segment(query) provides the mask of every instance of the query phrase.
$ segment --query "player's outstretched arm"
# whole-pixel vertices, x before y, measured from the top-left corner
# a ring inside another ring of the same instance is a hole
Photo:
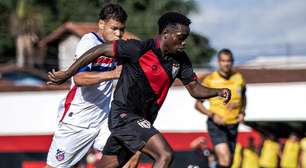
[[[116,69],[110,71],[98,72],[80,72],[73,76],[74,83],[78,86],[89,86],[98,84],[105,81],[117,79],[119,78],[122,70],[122,65],[120,65],[116,67]]]
[[[197,81],[193,81],[186,85],[185,86],[189,92],[191,96],[197,99],[205,99],[213,97],[219,96],[224,98],[224,103],[228,103],[230,101],[231,97],[231,93],[229,89],[223,88],[222,89],[208,88],[204,86],[203,86]]]
[[[47,84],[55,84],[57,85],[63,83],[72,76],[78,71],[80,67],[87,65],[91,62],[93,61],[100,56],[110,57],[114,57],[115,55],[115,53],[113,51],[113,47],[111,43],[105,43],[94,47],[90,49],[81,56],[65,71],[59,71],[55,72],[53,69],[53,71],[48,73],[49,82],[48,80]]]

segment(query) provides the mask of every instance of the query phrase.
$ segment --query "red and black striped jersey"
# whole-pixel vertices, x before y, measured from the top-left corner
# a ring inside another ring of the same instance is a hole
[[[159,43],[159,39],[150,39],[145,41],[131,40],[124,41],[122,40],[113,41],[113,49],[116,57],[123,65],[123,69],[114,94],[114,99],[112,102],[110,117],[110,128],[115,127],[120,123],[120,114],[124,113],[128,115],[135,115],[143,117],[152,123],[154,122],[158,112],[166,97],[170,87],[176,78],[180,79],[184,85],[185,85],[197,79],[192,67],[192,65],[188,57],[185,52],[169,55],[162,55]]]

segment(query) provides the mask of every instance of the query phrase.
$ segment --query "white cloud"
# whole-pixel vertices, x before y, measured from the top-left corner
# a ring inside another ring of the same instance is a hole
[[[306,0],[260,0],[262,1],[254,0],[247,0],[243,1],[239,0],[217,0],[219,1],[211,0],[198,0],[200,11],[199,13],[190,15],[192,22],[191,28],[196,31],[204,35],[207,35],[212,42],[213,46],[217,47],[225,47],[245,45],[270,44],[293,43],[306,43]]]

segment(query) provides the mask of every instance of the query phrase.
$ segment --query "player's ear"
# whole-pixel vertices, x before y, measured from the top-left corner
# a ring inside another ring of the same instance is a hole
[[[105,21],[100,19],[98,23],[99,30],[100,29],[102,29],[103,30],[105,25]]]

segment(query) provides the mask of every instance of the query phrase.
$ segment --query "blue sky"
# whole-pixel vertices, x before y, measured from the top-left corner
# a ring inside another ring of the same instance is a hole
[[[260,50],[262,51],[257,53],[263,53],[271,51],[274,49],[281,53],[286,53],[287,47],[290,46],[290,48],[306,49],[306,0],[196,0],[199,7],[198,13],[194,13],[189,16],[192,21],[191,30],[206,36],[210,39],[212,46],[218,49],[226,47],[232,49],[238,53],[243,54],[250,50]]]

